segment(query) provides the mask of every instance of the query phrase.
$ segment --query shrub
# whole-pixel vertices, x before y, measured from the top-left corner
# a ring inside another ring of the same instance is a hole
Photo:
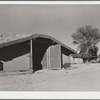
[[[63,68],[68,69],[66,68],[70,67],[71,63],[65,63],[63,66]]]
[[[94,60],[89,61],[92,63],[98,63],[96,62],[98,61]]]
[[[100,63],[100,59],[96,62],[99,63]]]

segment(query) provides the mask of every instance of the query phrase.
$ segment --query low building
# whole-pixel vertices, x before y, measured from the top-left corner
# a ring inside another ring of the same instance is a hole
[[[72,54],[77,54],[77,52],[64,44],[52,37],[47,35],[35,34],[31,35],[19,36],[19,38],[16,38],[17,36],[14,36],[13,38],[9,39],[7,37],[6,41],[2,42],[0,45],[0,61],[2,62],[1,66],[4,68],[0,68],[3,71],[27,71],[32,70],[34,71],[39,70],[44,68],[53,69],[61,69],[61,67],[63,63],[63,55],[64,55],[68,58],[69,55]],[[15,37],[15,40],[14,38]]]
[[[69,59],[70,59],[70,63],[75,64],[79,64],[83,63],[83,60],[81,55],[79,54],[70,54]]]

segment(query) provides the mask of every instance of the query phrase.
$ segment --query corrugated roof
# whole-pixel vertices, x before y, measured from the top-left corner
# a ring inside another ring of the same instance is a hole
[[[50,39],[55,42],[59,44],[65,48],[71,51],[76,54],[77,52],[71,48],[61,42],[50,36],[41,34],[23,34],[21,35],[14,35],[6,37],[3,39],[2,37],[0,44],[0,48],[6,47],[7,46],[14,45],[14,44],[22,42],[33,39],[40,37],[41,38],[45,38]]]

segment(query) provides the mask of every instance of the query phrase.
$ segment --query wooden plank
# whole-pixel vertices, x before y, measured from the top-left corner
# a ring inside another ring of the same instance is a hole
[[[33,55],[32,44],[32,40],[30,40],[30,70],[32,70],[33,66],[33,58],[32,53]]]

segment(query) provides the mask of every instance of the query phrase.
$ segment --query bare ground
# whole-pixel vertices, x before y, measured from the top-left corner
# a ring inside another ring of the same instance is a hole
[[[77,65],[71,65],[73,66],[67,69],[56,70],[52,70],[46,69],[38,71],[32,74],[14,75],[10,76],[6,76],[0,77],[0,91],[100,91],[100,64],[81,64]]]

